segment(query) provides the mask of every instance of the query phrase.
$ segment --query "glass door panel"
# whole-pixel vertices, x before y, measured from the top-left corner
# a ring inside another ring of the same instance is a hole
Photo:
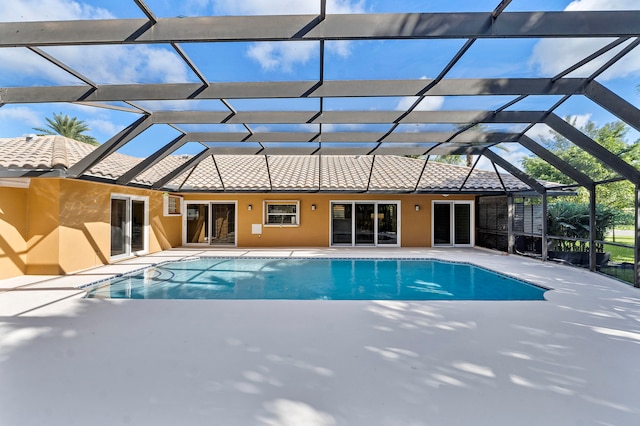
[[[148,249],[148,240],[147,229],[148,223],[147,210],[148,200],[139,198],[123,196],[112,196],[110,204],[111,209],[110,214],[110,220],[111,234],[110,238],[111,248],[111,257],[125,257],[134,254],[140,254]]]
[[[211,244],[235,244],[235,204],[219,204],[215,203],[211,205],[211,221],[212,225]]]
[[[434,245],[452,245],[451,230],[451,203],[434,203],[433,206],[433,237]]]
[[[456,204],[454,206],[454,241],[456,245],[471,245],[471,204]]]
[[[145,209],[145,202],[138,200],[132,200],[131,217],[131,251],[136,252],[143,251],[145,247],[144,241]]]
[[[331,211],[332,229],[332,245],[336,245],[343,244],[352,245],[352,204],[346,204],[334,203],[331,205],[332,213]]]
[[[378,220],[378,235],[377,244],[380,245],[390,244],[395,245],[398,243],[398,225],[397,204],[378,204],[377,218]]]
[[[399,202],[367,202],[352,201],[348,202],[331,202],[331,245],[366,246],[392,245],[397,247],[400,241],[399,232]]]
[[[127,254],[127,220],[127,200],[123,199],[111,199],[111,256],[115,256]]]
[[[209,204],[188,204],[186,211],[186,243],[207,243],[209,239],[208,219],[209,213]]]
[[[355,245],[375,245],[375,233],[374,229],[375,219],[375,204],[356,204],[355,207],[356,211],[355,216],[355,224],[356,234]]]

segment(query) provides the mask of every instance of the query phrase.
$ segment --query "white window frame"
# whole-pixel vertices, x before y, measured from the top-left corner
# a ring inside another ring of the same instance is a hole
[[[475,247],[475,201],[471,200],[432,200],[431,207],[431,247]],[[450,204],[450,238],[451,244],[435,244],[435,207],[434,209],[435,204]],[[455,244],[455,205],[459,205],[462,204],[466,204],[470,205],[470,244]]]
[[[163,216],[182,216],[184,209],[184,201],[183,197],[179,195],[167,194],[163,194]],[[173,213],[169,211],[170,202],[169,202],[171,198],[176,199],[176,204],[178,208],[179,212],[177,213]]]
[[[111,193],[109,203],[109,224],[111,227],[111,207],[113,199],[124,200],[126,201],[126,225],[127,229],[125,235],[126,240],[125,245],[125,253],[113,256],[109,256],[111,260],[117,260],[148,254],[149,252],[149,196],[139,196],[127,194],[115,193]],[[132,201],[142,201],[144,205],[143,244],[143,250],[131,251],[131,243],[132,223],[131,219]],[[111,238],[110,236],[109,243],[111,247]]]
[[[263,223],[264,227],[300,227],[300,200],[263,200]],[[270,205],[295,205],[295,213],[284,213],[272,214],[275,215],[289,215],[294,217],[295,223],[268,223],[268,216],[269,218],[268,207]]]

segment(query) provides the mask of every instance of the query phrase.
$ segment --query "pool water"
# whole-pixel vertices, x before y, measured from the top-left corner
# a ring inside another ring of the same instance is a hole
[[[238,258],[201,258],[196,260],[172,262],[101,282],[93,286],[87,297],[102,298],[158,299],[284,299],[307,300],[327,299],[334,300],[544,300],[543,295],[546,289],[469,264],[419,259],[360,259]]]

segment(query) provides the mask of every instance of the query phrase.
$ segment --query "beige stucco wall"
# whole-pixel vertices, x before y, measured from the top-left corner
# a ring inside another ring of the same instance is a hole
[[[26,270],[27,252],[27,200],[28,190],[24,188],[18,188],[4,187],[0,186],[0,279],[7,278],[24,274]]]
[[[181,245],[181,217],[163,217],[163,196],[162,192],[67,179],[32,179],[28,189],[0,187],[0,279],[25,274],[64,274],[110,263],[110,198],[112,193],[149,197],[149,252],[155,252]]]
[[[317,247],[328,247],[330,240],[330,201],[377,200],[401,201],[401,246],[406,247],[429,247],[431,243],[431,200],[474,200],[473,196],[452,196],[445,198],[440,195],[404,195],[382,194],[282,194],[256,193],[254,194],[185,194],[185,201],[201,200],[206,201],[225,201],[238,203],[237,246],[242,247],[273,247],[284,246]],[[271,201],[280,200],[300,201],[300,225],[293,227],[275,227],[263,226],[261,235],[252,234],[251,224],[263,224],[263,204],[265,200]],[[316,211],[311,210],[311,204],[316,204]],[[415,204],[420,205],[420,211],[415,210]],[[252,211],[248,210],[248,204],[252,204]]]
[[[110,263],[110,200],[112,194],[148,197],[149,203],[149,252],[152,253],[181,245],[181,217],[163,217],[163,193],[161,192],[74,180],[60,180],[60,245],[59,264],[61,274]]]
[[[0,279],[23,274],[64,274],[110,263],[110,198],[112,194],[149,197],[149,253],[182,245],[182,216],[164,217],[163,212],[163,192],[76,180],[75,179],[32,179],[28,189],[0,187]],[[183,194],[185,200],[220,201],[237,202],[237,246],[242,247],[328,247],[330,243],[330,201],[373,200],[400,201],[401,223],[401,246],[406,247],[427,247],[431,245],[431,200],[473,200],[472,196],[410,195],[378,194],[283,194],[253,193],[249,194]],[[267,200],[294,200],[300,202],[300,225],[294,227],[264,226],[260,235],[252,234],[252,224],[263,224],[263,203]],[[253,207],[250,212],[247,207],[250,203]],[[316,210],[311,209],[312,204],[316,204]],[[416,203],[421,209],[415,210]]]
[[[32,179],[28,192],[27,203],[27,257],[26,274],[59,274],[58,260],[60,252],[60,231],[59,227],[60,205],[60,179]]]

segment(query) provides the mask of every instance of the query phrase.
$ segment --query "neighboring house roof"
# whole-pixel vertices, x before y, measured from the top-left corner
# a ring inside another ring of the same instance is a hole
[[[530,189],[527,185],[509,174],[498,175],[494,172],[429,161],[425,168],[425,160],[392,155],[327,155],[323,156],[301,155],[211,155],[165,185],[164,189],[176,191],[224,191],[231,192],[254,191],[283,191],[412,192],[466,192],[491,193],[509,191],[521,191]],[[29,138],[0,138],[0,170],[67,170],[97,147],[59,136],[37,136]],[[115,152],[87,171],[84,176],[115,181],[144,159]],[[135,178],[131,183],[140,186],[150,186],[193,157],[189,155],[169,155],[152,167]]]

